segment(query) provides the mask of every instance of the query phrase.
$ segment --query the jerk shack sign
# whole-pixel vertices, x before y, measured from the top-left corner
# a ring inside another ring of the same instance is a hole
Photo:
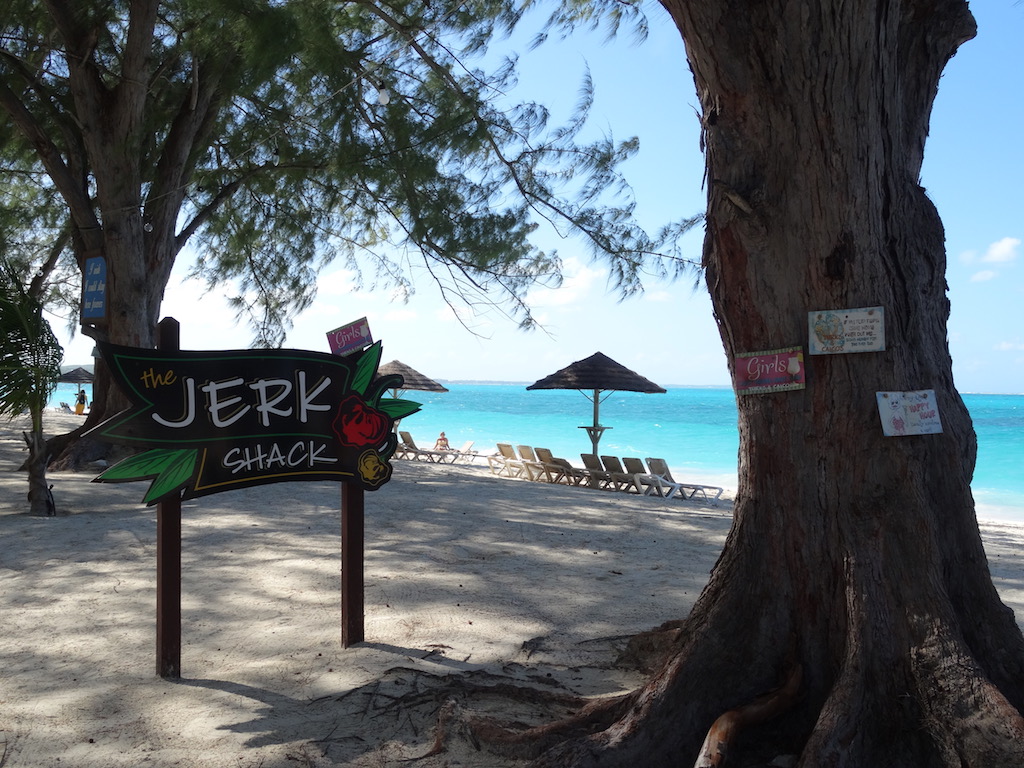
[[[401,386],[401,376],[375,377],[382,349],[379,343],[345,357],[302,350],[246,350],[209,352],[148,350],[100,343],[101,354],[133,406],[95,428],[90,435],[108,441],[147,449],[105,471],[95,481],[118,482],[153,479],[143,501],[149,505],[181,490],[185,499],[273,482],[311,480],[332,480],[355,483],[368,490],[378,489],[392,476],[389,461],[397,445],[393,422],[419,410],[419,403],[382,396],[387,389]]]

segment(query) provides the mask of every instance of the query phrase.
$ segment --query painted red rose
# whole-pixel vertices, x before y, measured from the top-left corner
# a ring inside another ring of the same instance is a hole
[[[342,445],[353,447],[371,447],[380,445],[388,433],[389,427],[389,420],[386,414],[367,405],[362,399],[355,395],[349,395],[340,402],[333,426],[334,431]]]

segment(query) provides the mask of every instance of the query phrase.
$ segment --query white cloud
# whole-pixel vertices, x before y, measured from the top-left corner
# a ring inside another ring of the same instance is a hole
[[[1010,262],[1016,259],[1017,255],[1017,249],[1021,244],[1021,240],[1017,238],[1005,237],[989,246],[982,261],[990,263],[1003,263]]]
[[[418,314],[415,310],[403,307],[389,310],[381,314],[381,318],[389,322],[399,323],[410,322],[417,320]]]
[[[1013,352],[1018,351],[1024,351],[1024,343],[1016,342],[1001,342],[994,347],[998,351],[1009,351]]]
[[[668,302],[674,298],[670,291],[663,290],[647,291],[643,294],[644,300],[657,303]]]
[[[527,298],[527,304],[533,308],[574,305],[579,303],[589,294],[594,283],[600,278],[606,278],[608,272],[603,269],[593,269],[573,259],[566,259],[563,264],[564,274],[561,286],[557,288],[541,288],[531,291]]]
[[[997,273],[992,270],[983,270],[972,275],[970,279],[971,282],[982,282],[991,280],[996,277]]]
[[[351,271],[344,268],[327,273],[321,273],[317,279],[317,290],[318,296],[331,297],[336,297],[351,294],[357,292],[357,276]]]

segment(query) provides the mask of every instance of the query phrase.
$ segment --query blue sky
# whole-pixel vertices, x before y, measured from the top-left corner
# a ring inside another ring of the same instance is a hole
[[[330,267],[321,277],[317,302],[297,320],[286,346],[327,351],[326,331],[365,316],[375,338],[383,342],[385,360],[399,359],[433,378],[531,382],[598,350],[662,385],[729,385],[728,370],[706,292],[694,277],[671,283],[652,281],[642,296],[619,302],[603,264],[591,262],[582,244],[545,232],[540,244],[557,248],[566,266],[564,285],[558,290],[536,290],[528,298],[545,329],[526,333],[497,311],[457,318],[428,280],[417,281],[416,293],[407,303],[393,301],[388,292],[355,292],[350,274]],[[946,68],[934,109],[921,180],[943,219],[947,239],[949,296],[952,304],[949,335],[957,387],[964,392],[1024,392],[1024,216],[1021,211],[1024,200],[1024,90],[1024,5],[1010,0],[987,0],[971,4],[980,29],[977,37],[963,46]],[[638,135],[641,151],[624,169],[636,192],[638,217],[648,226],[703,212],[705,201],[696,98],[681,39],[660,7],[651,9],[652,33],[646,42],[635,46],[627,36],[607,44],[601,35],[578,35],[521,55],[523,96],[546,102],[557,118],[570,114],[584,68],[589,65],[597,93],[591,127],[620,139]],[[248,346],[251,332],[235,323],[218,290],[201,297],[202,287],[181,280],[187,265],[179,263],[164,301],[164,314],[181,320],[183,349],[228,349]],[[88,362],[92,341],[80,337],[69,343],[65,336],[65,363]],[[685,240],[690,255],[699,260],[703,229],[697,227]]]

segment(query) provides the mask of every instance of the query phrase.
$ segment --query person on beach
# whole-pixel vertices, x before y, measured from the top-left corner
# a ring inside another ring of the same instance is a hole
[[[449,443],[444,431],[442,431],[437,439],[435,443],[434,449],[435,451],[444,450],[450,450]]]
[[[78,415],[83,415],[87,404],[87,398],[84,389],[80,389],[76,398],[75,413]]]

